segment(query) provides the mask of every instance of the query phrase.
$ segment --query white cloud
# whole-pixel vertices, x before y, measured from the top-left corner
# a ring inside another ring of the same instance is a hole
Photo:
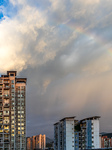
[[[15,5],[13,6],[17,5],[21,5],[19,4],[23,5],[26,4],[27,1],[25,0],[15,0],[17,1],[13,0],[9,0],[11,4]]]

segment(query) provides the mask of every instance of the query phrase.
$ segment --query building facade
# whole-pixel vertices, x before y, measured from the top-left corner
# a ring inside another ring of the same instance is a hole
[[[7,71],[7,75],[1,75],[0,80],[0,150],[25,150],[26,148],[26,110],[25,106],[26,92],[26,78],[16,78],[16,71]]]
[[[101,135],[100,133],[100,138],[101,148],[112,148],[112,133],[102,133]]]
[[[97,116],[93,116],[95,117],[84,118],[86,119],[81,120],[75,124],[75,150],[84,149],[95,149],[100,147],[99,134],[99,118],[101,117]]]
[[[32,150],[32,137],[28,137],[27,136],[26,143],[27,150]]]
[[[75,117],[69,117],[65,118],[54,124],[54,150],[76,150],[89,149],[93,149],[98,148],[100,147],[99,136],[99,116],[93,116],[95,117],[86,118],[82,120],[78,121],[79,120],[75,120]]]
[[[76,117],[67,117],[65,118],[64,118],[58,122],[54,124],[54,150],[74,150],[74,145],[75,147],[74,142],[75,144],[74,139],[74,118]]]
[[[27,150],[45,150],[46,146],[46,135],[44,134],[45,135],[40,134],[35,136],[29,137],[27,139]]]

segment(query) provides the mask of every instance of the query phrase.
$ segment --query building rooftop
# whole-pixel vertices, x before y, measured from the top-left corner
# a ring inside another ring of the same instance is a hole
[[[108,136],[106,137],[111,138],[112,137],[112,133],[100,133],[101,136]]]
[[[7,75],[9,75],[9,73],[15,73],[15,77],[17,75],[17,71],[7,71]]]
[[[66,117],[60,120],[61,121],[63,121],[67,119],[74,119],[76,117],[74,116],[72,117]]]
[[[91,117],[85,118],[81,120],[79,121],[91,120],[97,119],[102,117],[99,116],[95,116]]]
[[[56,122],[56,123],[53,124],[56,125],[60,122]]]
[[[28,78],[16,78],[16,83],[21,82],[22,82],[26,83],[27,79]]]

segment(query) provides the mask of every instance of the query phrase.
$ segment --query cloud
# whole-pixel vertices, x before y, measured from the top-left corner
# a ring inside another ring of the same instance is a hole
[[[24,76],[28,78],[27,97],[27,106],[28,134],[35,134],[35,130],[30,131],[32,124],[32,122],[38,126],[39,132],[41,129],[38,125],[38,122],[43,125],[46,121],[47,127],[43,132],[49,133],[49,136],[53,136],[49,129],[51,123],[51,129],[53,132],[53,123],[62,117],[71,115],[75,115],[81,118],[90,115],[103,115],[107,118],[111,113],[107,111],[111,105],[111,77],[112,73],[111,48],[112,31],[111,20],[112,16],[111,9],[111,0],[93,0],[95,1],[87,0],[55,0],[41,0],[35,1],[23,0],[10,0],[6,6],[4,5],[0,6],[1,11],[4,16],[0,23],[0,66],[1,74],[6,72],[8,70],[17,70],[21,76]],[[103,126],[102,130],[107,128]]]
[[[1,57],[1,66],[3,66],[4,65],[4,67],[5,68],[1,68],[1,72],[3,72],[7,70],[8,69],[16,69],[19,71],[20,71],[24,68],[30,63],[29,59],[30,59],[32,63],[32,55],[32,51],[34,51],[34,47],[32,50],[31,47],[32,43],[36,43],[36,40],[38,36],[38,32],[37,29],[39,29],[44,26],[44,25],[46,21],[42,16],[42,13],[35,9],[31,9],[31,7],[27,6],[23,9],[23,7],[21,10],[13,19],[8,17],[4,17],[6,18],[1,22],[0,27],[0,40],[2,41],[0,45]],[[49,59],[50,56],[46,55],[45,54],[46,60]],[[5,66],[4,63],[5,64],[6,59],[8,63]],[[38,18],[38,22],[37,20]]]

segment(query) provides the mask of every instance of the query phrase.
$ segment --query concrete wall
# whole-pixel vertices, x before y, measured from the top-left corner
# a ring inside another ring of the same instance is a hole
[[[92,133],[93,138],[93,142],[94,148],[100,148],[99,144],[100,146],[99,135],[99,120],[92,120],[93,126],[92,124],[92,129],[93,135]]]
[[[66,120],[66,149],[64,150],[74,150],[75,145],[73,144],[75,144],[74,141],[74,120]]]

